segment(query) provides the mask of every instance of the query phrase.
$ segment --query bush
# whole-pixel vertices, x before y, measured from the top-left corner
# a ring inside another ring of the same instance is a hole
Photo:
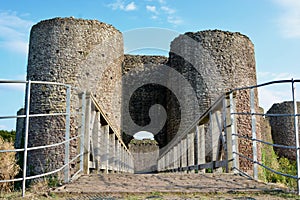
[[[0,153],[0,180],[7,180],[12,179],[19,173],[20,169],[20,168],[17,164],[16,156],[16,152],[7,152],[5,153]],[[13,143],[11,142],[5,141],[1,136],[0,138],[0,150],[3,150],[14,149]],[[0,183],[0,189],[1,193],[3,191],[8,192],[12,191],[13,187],[13,182],[8,182],[6,183]]]
[[[290,161],[288,158],[282,157],[279,159],[280,171],[281,172],[285,174],[295,175],[294,176],[297,174],[297,168],[296,161]],[[297,183],[296,179],[291,178],[287,177],[283,177],[283,179],[281,183],[283,183],[289,187],[295,189],[297,187]]]
[[[1,137],[6,141],[10,142],[14,142],[15,141],[16,133],[15,131],[11,130],[12,131],[0,130],[0,137]]]
[[[282,173],[292,175],[296,175],[297,173],[296,163],[295,161],[291,161],[287,158],[284,157],[278,158],[272,147],[268,149],[263,149],[262,154],[262,160],[263,164],[273,169]],[[297,185],[296,179],[291,178],[276,174],[266,169],[263,169],[263,173],[262,177],[266,182],[277,183],[281,183],[289,187],[289,188],[296,189]]]

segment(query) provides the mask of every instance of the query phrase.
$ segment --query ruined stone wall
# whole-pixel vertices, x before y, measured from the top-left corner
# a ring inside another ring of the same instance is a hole
[[[123,41],[122,34],[112,26],[95,20],[86,20],[70,18],[56,18],[48,20],[42,21],[31,28],[27,74],[27,79],[37,81],[49,81],[69,84],[79,89],[77,90],[72,89],[71,118],[71,136],[78,135],[78,118],[75,116],[76,108],[80,107],[78,100],[78,91],[90,91],[96,97],[115,128],[120,131],[121,95],[121,67],[123,59]],[[32,118],[30,121],[29,146],[34,146],[50,144],[63,141],[65,133],[65,117],[56,117],[48,117]],[[31,97],[31,113],[47,113],[64,112],[66,107],[65,88],[61,86],[37,85],[33,85]],[[64,145],[43,150],[29,152],[29,169],[33,173],[52,170],[62,166],[64,159]],[[71,144],[71,154],[77,153],[79,146],[77,140]]]
[[[169,83],[174,85],[171,87],[177,87],[181,88],[182,92],[180,96],[181,105],[186,105],[186,114],[182,113],[181,122],[184,130],[192,121],[203,112],[222,94],[230,89],[245,86],[256,85],[256,73],[254,53],[254,46],[248,37],[239,33],[227,32],[216,30],[211,31],[189,32],[179,36],[172,41],[169,57],[169,66],[185,77],[189,84],[178,84],[178,81],[170,81]],[[237,112],[250,112],[249,91],[244,91],[236,93],[236,104]],[[237,133],[245,136],[251,136],[251,116],[237,116]],[[252,157],[252,153],[251,142],[239,140],[239,151],[247,156]],[[171,123],[167,126],[168,134],[177,134],[171,129],[179,122],[175,120],[170,120]],[[245,170],[252,169],[251,164],[245,160],[240,161],[240,167]],[[168,113],[169,117],[177,119],[176,113]],[[258,110],[258,100],[256,95],[255,103]],[[185,88],[193,88],[189,90]]]
[[[157,60],[154,62],[152,56],[126,56],[123,68],[123,74],[130,74],[127,82],[123,80],[123,85],[136,86],[137,82],[141,82],[139,90],[135,94],[139,93],[138,98],[130,105],[136,109],[131,110],[131,117],[142,127],[150,123],[149,119],[149,107],[156,103],[162,105],[165,110],[167,118],[166,122],[162,130],[155,137],[158,142],[160,147],[166,146],[176,134],[180,134],[190,126],[193,121],[207,109],[211,104],[215,102],[220,95],[231,89],[245,86],[256,85],[256,73],[254,53],[254,46],[247,36],[237,33],[215,30],[213,31],[202,31],[193,33],[189,32],[179,36],[172,41],[168,61],[161,62]],[[246,91],[238,91],[236,95],[236,104],[237,112],[250,112],[250,90]],[[251,136],[251,116],[237,115],[237,128],[238,134],[245,136]],[[251,158],[252,156],[252,143],[243,139],[239,139],[239,152]],[[252,170],[252,165],[244,159],[241,159],[240,166],[243,170]],[[206,149],[208,154],[210,154],[210,144],[211,136],[206,136],[207,145]],[[165,86],[160,88],[147,85],[142,85],[149,83],[154,80],[155,85],[156,84]],[[257,119],[257,137],[260,138],[260,132],[259,119]],[[255,102],[256,110],[258,110],[257,90],[256,92]],[[125,92],[131,98],[131,93]],[[147,66],[146,63],[152,63]],[[155,101],[147,99],[151,95],[150,99]],[[138,115],[143,112],[142,116]],[[159,118],[159,114],[155,115]]]
[[[123,104],[122,117],[122,125],[123,131],[127,133],[127,137],[123,136],[125,143],[129,142],[134,134],[140,131],[149,131],[154,135],[160,146],[166,143],[164,121],[160,121],[159,116],[162,109],[166,109],[166,94],[168,90],[165,86],[167,83],[167,74],[163,72],[164,67],[169,59],[163,56],[149,56],[129,55],[125,55],[123,67],[122,87],[123,91],[122,100]],[[157,112],[153,111],[153,117],[149,112],[156,103],[164,107],[162,108],[158,108]]]
[[[288,116],[282,117],[284,116],[270,116],[266,118],[270,121],[269,122],[271,127],[271,131],[273,142],[276,144],[284,145],[289,146],[294,146],[296,145],[295,141],[294,124],[294,117]],[[267,111],[267,114],[292,114],[294,113],[293,102],[291,101],[285,101],[285,102],[273,104],[271,108]],[[290,159],[291,160],[296,160],[296,153],[295,149],[289,149],[274,147],[275,152],[281,157],[285,157]],[[300,109],[300,102],[297,102],[297,106],[298,112]],[[298,119],[298,121],[298,127],[300,124]]]
[[[132,154],[134,158],[134,169],[135,173],[145,173],[156,172],[157,170],[157,162],[159,154],[159,150],[158,143],[154,140],[146,139],[142,140],[138,140],[134,139],[129,143],[129,149]]]
[[[160,147],[167,145],[175,135],[182,132],[223,93],[229,89],[256,84],[256,75],[254,53],[254,48],[249,38],[241,34],[221,31],[202,31],[194,33],[189,32],[175,38],[171,44],[169,58],[158,56],[140,56],[126,55],[124,63],[122,34],[112,26],[93,20],[86,20],[70,18],[57,18],[43,21],[32,27],[30,39],[27,75],[27,79],[44,81],[61,82],[77,87],[79,91],[90,90],[99,102],[115,129],[124,131],[127,135],[133,135],[137,132],[144,130],[153,133]],[[43,145],[63,141],[65,132],[65,117],[56,117],[30,118],[29,146]],[[31,113],[47,113],[64,112],[66,107],[65,88],[61,86],[33,85],[33,90],[31,96]],[[29,152],[29,167],[33,173],[55,169],[62,166],[64,158],[64,145],[52,148]],[[249,92],[237,92],[236,101],[237,112],[249,112]],[[237,121],[238,125],[237,129],[239,134],[247,136],[251,135],[251,128],[250,117],[238,116]],[[252,153],[251,143],[240,140],[239,151],[251,157]],[[77,116],[71,115],[71,136],[77,135],[79,126]],[[72,89],[72,97],[71,110],[73,114],[80,105],[76,91]],[[78,140],[71,144],[71,154],[75,154],[79,149]],[[249,162],[240,162],[242,169],[250,169]],[[128,143],[132,137],[128,137]]]

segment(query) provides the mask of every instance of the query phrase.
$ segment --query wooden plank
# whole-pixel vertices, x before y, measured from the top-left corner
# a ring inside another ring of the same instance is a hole
[[[89,149],[90,147],[89,156],[89,169],[95,169],[95,154],[94,150],[95,152],[94,143],[94,128],[96,115],[96,111],[95,110],[91,110],[91,118],[89,128],[89,137],[90,135],[89,139],[90,143]]]
[[[198,134],[199,132],[198,136],[199,136],[198,142],[199,140],[198,145],[199,143],[198,150],[198,165],[203,164],[206,162],[205,159],[205,153],[206,155],[205,148],[205,130],[204,125],[200,125],[198,128]],[[202,172],[205,172],[205,170],[202,170]]]

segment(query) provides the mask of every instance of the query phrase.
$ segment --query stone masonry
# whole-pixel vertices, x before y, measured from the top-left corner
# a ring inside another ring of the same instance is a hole
[[[132,154],[134,158],[134,169],[135,173],[147,173],[156,172],[157,170],[157,162],[159,155],[159,148],[156,141],[154,140],[147,139],[139,140],[133,139],[129,144],[129,149]]]
[[[235,33],[216,30],[211,31],[189,32],[179,36],[172,41],[169,57],[169,66],[174,69],[184,76],[191,86],[178,83],[174,81],[169,81],[169,83],[181,88],[181,101],[180,105],[186,105],[188,112],[181,119],[180,123],[188,125],[194,119],[206,110],[221,94],[233,88],[237,88],[245,86],[256,85],[256,72],[254,52],[254,46],[248,37],[239,33]],[[237,115],[237,133],[244,136],[251,136],[251,116]],[[236,95],[236,106],[237,112],[250,112],[249,91],[241,92],[238,91]],[[250,142],[240,139],[239,142],[239,151],[248,157],[252,157],[252,150]],[[177,113],[170,113],[171,123],[167,126],[168,134],[173,134],[172,127],[179,122],[171,119],[176,118]],[[240,167],[245,170],[249,170],[252,168],[250,163],[243,159],[240,161]],[[255,105],[258,110],[258,100],[256,94]],[[192,87],[194,90],[186,90],[185,87]],[[197,105],[192,98],[194,95],[197,102]],[[257,131],[259,134],[259,123],[257,123]],[[209,141],[210,135],[205,137]],[[194,109],[196,104],[198,109]]]
[[[122,34],[112,26],[95,20],[88,20],[69,18],[55,18],[48,20],[42,21],[32,27],[30,39],[27,73],[27,80],[59,82],[69,84],[78,89],[72,89],[71,110],[73,114],[80,107],[78,93],[87,90],[95,96],[115,129],[124,133],[124,139],[128,138],[127,143],[132,139],[126,135],[131,136],[140,131],[149,131],[154,134],[159,147],[164,147],[177,135],[183,131],[223,93],[233,88],[252,85],[256,85],[256,74],[253,44],[247,36],[241,34],[216,30],[203,31],[192,33],[190,32],[180,35],[172,41],[168,58],[160,56],[140,56],[126,55],[124,59]],[[64,86],[32,85],[30,113],[48,113],[65,112],[66,102],[65,96],[66,92]],[[65,128],[65,116],[56,117],[30,118],[29,146],[45,145],[63,141]],[[52,148],[29,152],[29,170],[33,174],[55,169],[63,165],[64,145]],[[250,112],[249,103],[249,91],[236,93],[236,106],[238,112]],[[238,134],[249,136],[251,132],[250,117],[238,116]],[[252,156],[251,143],[239,140],[239,151],[247,156]],[[71,115],[71,137],[78,133],[78,117]],[[71,155],[78,151],[79,145],[77,140],[71,143]],[[251,168],[250,164],[244,160],[240,164],[241,168],[246,170]],[[254,99],[257,108],[258,100]]]

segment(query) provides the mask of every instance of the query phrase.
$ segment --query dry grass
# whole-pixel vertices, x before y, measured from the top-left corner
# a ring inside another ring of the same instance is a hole
[[[17,165],[16,154],[15,152],[8,152],[4,153],[0,153],[0,180],[7,180],[12,179],[19,173],[20,167]],[[0,150],[3,150],[14,149],[13,143],[12,142],[8,142],[2,139],[2,137],[0,137]],[[3,192],[11,192],[13,189],[13,182],[8,182],[6,183],[0,183],[0,191]]]

